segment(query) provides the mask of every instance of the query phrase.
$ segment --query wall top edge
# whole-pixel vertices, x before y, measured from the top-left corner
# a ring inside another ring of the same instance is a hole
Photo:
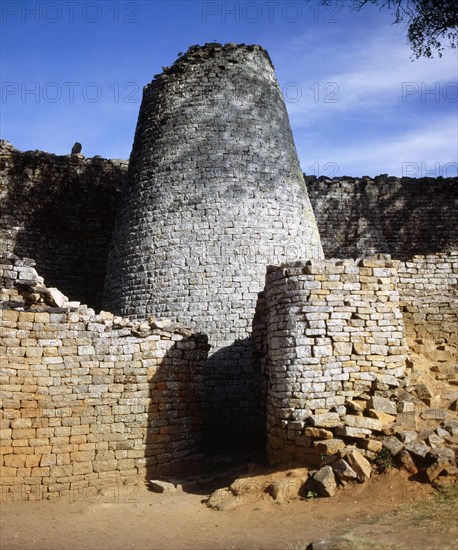
[[[155,82],[168,79],[168,77],[186,70],[189,66],[201,63],[219,54],[238,55],[241,57],[250,52],[258,53],[264,55],[271,67],[274,68],[270,57],[266,49],[259,45],[253,44],[249,45],[242,43],[228,43],[224,44],[214,42],[201,45],[192,45],[185,53],[179,52],[176,60],[171,66],[163,67],[163,73],[155,74],[153,80],[147,87]]]
[[[13,157],[23,157],[24,159],[36,162],[41,160],[46,161],[51,161],[62,164],[68,163],[78,165],[103,164],[108,163],[127,169],[130,160],[122,159],[111,159],[96,155],[92,157],[86,157],[81,154],[74,154],[60,155],[50,152],[39,150],[33,150],[21,151],[8,141],[3,138],[0,142],[0,160],[7,160]],[[434,178],[423,177],[423,178],[400,177],[383,174],[374,177],[364,176],[360,177],[346,176],[342,176],[330,178],[325,176],[309,176],[304,174],[304,179],[308,187],[309,191],[313,190],[313,185],[326,184],[330,187],[341,185],[348,186],[361,183],[372,184],[410,184],[421,183],[458,185],[458,177],[445,178],[441,176]]]
[[[129,161],[124,159],[109,159],[96,155],[92,157],[86,157],[81,154],[76,154],[58,155],[54,153],[38,150],[34,150],[22,151],[15,148],[11,143],[6,140],[0,140],[0,159],[6,159],[9,157],[21,157],[28,158],[35,161],[40,160],[54,161],[55,162],[63,163],[86,164],[109,163],[120,166],[124,166],[127,168]]]
[[[441,176],[435,177],[420,177],[418,178],[402,176],[404,177],[390,176],[387,174],[382,174],[373,177],[367,176],[356,177],[350,176],[341,176],[333,177],[309,175],[303,174],[304,179],[308,187],[309,191],[312,190],[314,185],[323,184],[329,185],[329,187],[341,184],[342,186],[362,183],[369,184],[390,184],[441,183],[453,184],[458,185],[458,177],[445,177]]]
[[[281,274],[286,277],[295,276],[302,274],[320,274],[326,271],[327,269],[341,266],[347,268],[347,267],[362,268],[362,267],[398,269],[401,263],[408,265],[412,263],[423,262],[425,261],[430,263],[438,260],[443,261],[455,261],[458,257],[458,251],[451,251],[446,253],[440,253],[428,255],[414,255],[409,260],[401,262],[400,260],[394,259],[388,254],[378,254],[361,258],[351,259],[353,258],[343,259],[333,258],[321,260],[302,260],[284,263],[280,265],[267,265],[267,274]]]

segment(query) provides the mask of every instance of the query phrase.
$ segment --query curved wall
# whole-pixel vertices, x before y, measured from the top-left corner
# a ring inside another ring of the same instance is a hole
[[[290,259],[323,257],[317,226],[300,168],[284,103],[268,53],[258,46],[208,44],[203,47],[193,47],[172,66],[145,88],[128,173],[127,184],[118,215],[107,272],[105,308],[136,319],[153,313],[178,320],[208,334],[215,355],[207,373],[209,403],[214,400],[209,416],[227,423],[251,424],[253,419],[249,336],[258,292],[263,289],[266,264],[279,264]]]

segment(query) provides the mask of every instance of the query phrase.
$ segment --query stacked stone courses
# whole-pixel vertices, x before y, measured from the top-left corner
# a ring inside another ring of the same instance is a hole
[[[249,337],[258,293],[263,287],[266,265],[301,258],[319,258],[323,255],[316,223],[300,168],[284,103],[268,53],[258,46],[208,44],[204,47],[194,47],[144,89],[124,196],[118,215],[107,272],[105,309],[133,318],[142,318],[152,313],[178,320],[208,334],[215,359],[211,358],[206,372],[208,417],[215,424],[214,431],[251,429],[258,420],[254,404]]]
[[[309,195],[317,220],[326,257],[353,258],[381,253],[386,253],[400,260],[409,260],[415,255],[431,255],[456,251],[458,230],[458,178],[428,178],[395,177],[384,174],[374,178],[366,177],[359,178],[343,177],[328,178],[324,177],[305,176]]]
[[[96,309],[101,308],[108,246],[111,240],[120,191],[124,184],[128,162],[98,158],[85,159],[80,156],[60,156],[40,151],[19,151],[3,140],[0,144],[0,250],[35,258],[38,270],[50,285],[54,285],[68,295]],[[414,255],[433,257],[439,253],[456,254],[457,240],[458,178],[399,178],[382,175],[375,178],[331,178],[306,176],[308,191],[320,230],[326,257],[356,257],[373,253],[388,253],[404,262],[416,261]],[[421,263],[421,269],[430,267],[434,261]],[[430,271],[424,271],[424,277],[431,277]],[[399,291],[404,293],[401,280]]]
[[[20,256],[33,257],[41,274],[50,286],[56,286],[66,294],[97,309],[101,308],[108,250],[113,228],[119,193],[127,168],[127,161],[108,160],[97,157],[85,159],[80,156],[60,156],[38,151],[19,152],[4,140],[0,145],[0,252],[10,252]]]
[[[322,257],[318,232],[302,178],[283,100],[267,53],[259,47],[216,46],[192,49],[171,68],[145,88],[130,164],[127,185],[115,232],[106,289],[106,303],[111,309],[133,317],[141,317],[150,312],[165,313],[199,326],[216,337],[214,343],[232,343],[234,339],[246,337],[254,309],[256,293],[262,288],[266,263],[299,257]]]
[[[19,150],[0,140],[0,377],[2,398],[0,463],[3,495],[12,499],[56,498],[65,493],[186,471],[200,459],[206,443],[230,446],[263,441],[271,462],[281,464],[298,459],[310,465],[355,447],[371,461],[385,444],[384,429],[401,413],[412,410],[406,342],[433,339],[444,359],[448,354],[445,343],[458,344],[458,178],[316,177],[302,175],[286,111],[269,55],[259,46],[210,44],[192,47],[145,87],[130,162]]]
[[[360,422],[348,413],[347,404],[362,395],[367,396],[378,392],[382,395],[401,385],[405,373],[407,349],[396,281],[398,263],[388,258],[312,261],[268,268],[264,297],[266,321],[264,336],[267,340],[264,347],[254,335],[258,348],[266,355],[261,362],[268,380],[267,399],[267,447],[272,460],[279,463],[305,457],[312,460],[321,453],[310,427],[331,429],[341,437],[366,439],[371,433],[369,420],[361,417]]]
[[[39,285],[41,280],[34,271],[32,262],[4,256],[0,258],[0,275],[3,279],[0,346],[1,354],[0,378],[2,387],[1,461],[2,498],[36,499],[56,497],[89,487],[115,487],[122,480],[138,481],[187,468],[200,457],[202,413],[203,370],[208,348],[205,340],[180,325],[155,320],[134,322],[103,311],[97,315],[86,306],[57,308],[24,300],[22,289]]]
[[[447,254],[441,254],[422,256],[414,256],[411,260],[400,263],[398,270],[399,278],[398,285],[401,301],[403,316],[408,336],[414,338],[431,338],[436,340],[443,339],[452,344],[458,344],[458,252],[451,252]]]

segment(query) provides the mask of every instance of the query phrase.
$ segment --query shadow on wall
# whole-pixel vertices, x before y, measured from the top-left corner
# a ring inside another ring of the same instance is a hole
[[[167,475],[194,471],[202,458],[202,419],[203,387],[203,370],[209,347],[206,335],[195,335],[194,339],[187,339],[176,342],[167,352],[152,376],[149,377],[149,400],[145,449],[146,481]]]
[[[32,257],[36,262],[36,269],[44,278],[47,286],[56,286],[68,297],[86,304],[95,309],[101,309],[108,250],[112,232],[118,199],[118,186],[122,181],[126,170],[103,159],[92,159],[90,162],[34,152],[11,155],[11,164],[6,175],[8,181],[6,195],[1,204],[0,231],[10,251],[21,257]]]
[[[255,391],[255,381],[252,358],[252,342],[250,337],[242,340],[237,340],[231,345],[222,348],[209,356],[204,369],[204,416],[203,420],[204,446],[204,451],[249,449],[256,450],[263,448],[264,440],[264,418]]]
[[[458,231],[458,218],[455,213],[458,206],[458,182],[456,178],[442,179],[423,178],[419,179],[377,177],[372,181],[350,181],[344,185],[337,182],[329,183],[305,178],[321,235],[326,258],[356,258],[381,253],[391,254],[395,259],[408,260],[414,255],[426,255],[449,251],[456,248],[456,235]]]

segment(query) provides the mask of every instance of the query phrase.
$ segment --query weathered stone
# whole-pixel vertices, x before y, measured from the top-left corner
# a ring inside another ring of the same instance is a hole
[[[47,300],[50,304],[51,305],[58,307],[62,307],[68,302],[68,298],[59,291],[58,289],[54,288],[50,288],[46,289],[48,290]]]
[[[434,461],[431,465],[426,468],[426,474],[430,482],[435,481],[444,471],[448,474],[456,474],[457,469],[450,461],[445,458],[439,458]]]
[[[420,442],[416,441],[413,441],[405,445],[406,450],[411,454],[418,457],[425,458],[429,452],[430,450],[428,447]]]
[[[219,511],[229,510],[235,508],[240,505],[241,499],[235,496],[229,489],[225,488],[221,488],[216,490],[209,498],[206,503],[208,507],[212,508]]]
[[[438,428],[437,426],[435,433],[441,438],[446,438],[450,437],[451,434],[446,430],[443,428],[439,426]]]
[[[433,396],[433,394],[429,387],[425,384],[423,383],[421,384],[417,384],[415,387],[415,392],[419,399],[420,399],[425,402],[429,402],[429,401]]]
[[[345,424],[351,427],[360,428],[376,431],[381,431],[382,427],[382,423],[379,420],[360,416],[346,415],[344,419]]]
[[[368,450],[369,451],[376,453],[378,453],[382,450],[383,446],[382,442],[374,439],[368,439],[360,442],[358,442],[358,446]]]
[[[309,420],[313,426],[318,427],[334,427],[340,424],[340,418],[338,414],[330,412],[322,414],[314,415],[310,415]]]
[[[332,464],[332,467],[339,480],[343,482],[349,481],[357,479],[357,474],[349,465],[344,459],[340,458]]]
[[[372,396],[368,404],[368,408],[373,409],[376,411],[386,413],[390,415],[396,415],[397,413],[396,404],[388,399],[382,397],[376,396]]]
[[[453,436],[458,436],[458,421],[452,420],[448,420],[444,422],[443,427],[446,430]]]
[[[325,429],[312,427],[307,427],[304,432],[306,436],[314,438],[325,439],[329,439],[333,438],[333,432]]]
[[[317,492],[319,496],[326,497],[331,497],[336,493],[337,487],[335,476],[332,467],[328,465],[326,465],[316,472],[313,477],[313,486]]]
[[[327,455],[333,455],[339,450],[344,448],[345,444],[342,440],[338,439],[329,439],[325,440],[322,440],[314,442],[314,446],[318,452]]]
[[[339,426],[335,428],[335,434],[341,437],[366,438],[372,434],[371,430],[363,428],[359,428],[346,426]]]
[[[354,349],[354,353],[358,355],[369,355],[371,352],[371,346],[368,344],[359,343],[355,343],[353,347]]]
[[[292,477],[288,477],[283,479],[275,481],[268,487],[268,491],[271,496],[275,500],[279,502],[286,502],[298,496],[300,492],[301,488],[306,480]]]
[[[434,458],[446,460],[452,463],[456,462],[455,451],[451,448],[447,447],[443,446],[445,447],[437,447],[433,449],[429,450],[429,456]]]
[[[428,420],[442,420],[447,416],[447,412],[446,410],[435,407],[436,408],[432,408],[424,410],[420,413],[420,417],[423,419]]]
[[[403,413],[414,413],[415,411],[415,402],[413,401],[399,401],[397,405],[397,408],[398,412]]]
[[[396,416],[382,412],[374,410],[372,410],[372,409],[368,411],[371,417],[375,418],[381,422],[383,428],[384,427],[388,426],[392,424],[396,421]]]
[[[392,436],[393,437],[382,438],[381,442],[382,442],[383,447],[387,449],[392,455],[396,455],[404,448],[404,444],[396,437]]]
[[[430,434],[425,440],[428,445],[433,448],[440,446],[444,444],[444,439],[440,437],[435,434]]]
[[[365,410],[367,406],[367,402],[362,400],[357,400],[355,399],[350,401],[346,401],[345,404],[347,406],[355,412],[359,413],[357,412],[363,413]]]
[[[174,493],[177,491],[176,486],[172,483],[160,480],[151,480],[147,483],[149,488],[152,492],[161,493]]]
[[[405,470],[412,475],[414,475],[419,472],[416,466],[415,463],[410,454],[407,450],[403,449],[399,454],[400,461]]]
[[[370,464],[364,456],[357,450],[353,450],[345,455],[345,459],[351,468],[356,472],[357,478],[359,482],[363,482],[369,479],[371,475],[372,471]]]
[[[405,444],[409,443],[416,440],[418,435],[417,432],[410,430],[400,430],[396,432],[397,439],[398,438],[399,439]]]

